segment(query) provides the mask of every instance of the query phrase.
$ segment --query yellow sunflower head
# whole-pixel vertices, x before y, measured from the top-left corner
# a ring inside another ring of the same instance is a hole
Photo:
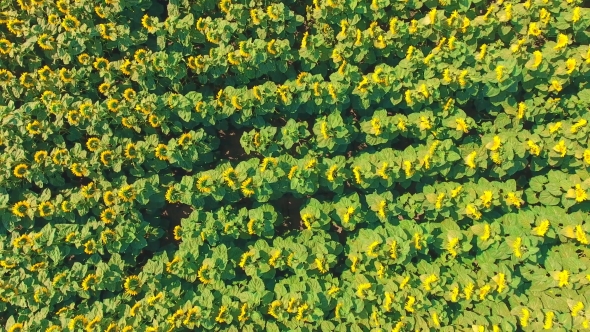
[[[14,75],[9,71],[5,69],[0,69],[0,84],[4,84],[9,83],[14,79]]]
[[[70,125],[75,126],[79,124],[81,117],[80,113],[76,110],[70,110],[67,115],[67,119]]]
[[[100,141],[98,138],[95,137],[89,138],[86,143],[86,147],[87,147],[89,151],[93,152],[97,151],[100,146]]]
[[[20,36],[23,32],[24,28],[23,21],[16,19],[10,19],[6,24],[7,29],[13,34],[17,36]]]
[[[70,168],[70,169],[74,175],[78,177],[82,177],[86,175],[88,172],[88,171],[84,166],[79,163],[73,163]]]
[[[51,50],[54,48],[53,45],[54,41],[55,43],[55,39],[51,36],[47,34],[43,33],[45,34],[41,34],[38,38],[37,43],[43,50]]]
[[[98,89],[101,94],[106,95],[109,93],[109,90],[111,86],[109,83],[105,82],[104,82],[100,84]]]
[[[113,152],[108,150],[104,150],[106,151],[101,152],[100,156],[100,160],[102,164],[106,166],[110,165],[113,159]]]
[[[108,70],[110,64],[108,60],[104,58],[100,57],[94,61],[93,66],[95,69],[100,71],[103,70]]]
[[[134,89],[130,88],[126,88],[128,89],[124,90],[123,96],[127,101],[131,101],[135,99],[137,94]]]
[[[148,56],[148,52],[144,49],[139,49],[134,53],[134,57],[135,61],[141,64],[145,63],[145,60],[146,62]]]
[[[122,65],[120,66],[120,70],[124,75],[128,76],[132,75],[131,74],[130,68],[132,67],[132,64],[130,60],[129,59],[125,59]]]
[[[37,163],[42,163],[48,156],[48,152],[44,150],[39,150],[41,151],[37,151],[34,155],[34,161]]]
[[[61,204],[61,209],[64,213],[71,212],[73,207],[71,203],[71,202],[64,200]]]
[[[13,47],[13,43],[8,40],[4,38],[0,39],[0,53],[3,54],[7,54],[11,51]]]
[[[68,9],[68,5],[66,1],[64,0],[59,0],[56,2],[56,6],[57,8],[61,13],[68,14],[69,10]]]
[[[89,255],[95,253],[97,248],[96,249],[96,244],[95,240],[91,239],[92,240],[88,240],[85,244],[84,242],[84,252]]]
[[[148,116],[148,121],[153,128],[159,127],[160,123],[160,120],[156,115],[152,114]]]
[[[47,217],[52,216],[55,210],[54,207],[52,203],[45,201],[47,202],[43,202],[39,205],[38,210],[41,217]]]
[[[178,143],[180,146],[184,146],[190,143],[191,138],[192,140],[192,135],[189,133],[185,133],[183,134],[182,134],[178,141]]]
[[[134,296],[138,294],[141,289],[142,286],[141,281],[138,276],[133,275],[128,277],[127,277],[124,283],[124,285],[125,293],[129,295]]]
[[[30,208],[30,204],[26,201],[19,201],[13,205],[12,212],[15,216],[22,218],[24,218],[26,215]]]
[[[79,55],[78,56],[77,58],[79,63],[83,65],[88,65],[90,62],[90,57],[87,53],[83,53]]]
[[[109,206],[115,203],[115,196],[113,192],[109,190],[110,191],[105,191],[103,195],[103,198],[105,205]]]
[[[136,193],[134,189],[131,185],[124,185],[118,192],[118,197],[125,202],[131,202],[136,197]]]
[[[60,23],[60,19],[58,15],[54,14],[51,14],[48,16],[48,20],[49,24],[54,25],[56,25]]]
[[[116,219],[116,215],[117,217],[116,211],[112,208],[108,208],[104,210],[101,213],[100,217],[102,221],[106,224],[110,224],[114,222]]]
[[[80,25],[80,23],[75,17],[68,14],[64,19],[61,24],[61,25],[65,30],[69,32],[73,31],[79,27]]]
[[[63,165],[67,164],[67,162],[68,150],[64,149],[58,149],[53,152],[52,161],[57,165]]]
[[[35,81],[34,77],[30,74],[25,72],[20,76],[19,81],[22,86],[26,88],[30,88],[34,86],[35,82]]]
[[[40,122],[37,120],[35,120],[27,124],[26,128],[30,135],[36,135],[41,133],[42,126]]]
[[[46,64],[45,66],[38,70],[39,79],[42,81],[47,81],[50,79],[50,75],[54,73],[53,72]]]
[[[106,15],[103,7],[97,6],[94,7],[94,8],[96,15],[103,19],[106,18]]]
[[[107,244],[110,241],[114,241],[112,240],[116,239],[116,233],[112,230],[108,228],[101,233],[101,241],[103,244]]]
[[[112,112],[117,112],[118,110],[119,105],[119,101],[116,99],[109,99],[107,102],[107,108]]]
[[[81,194],[86,198],[93,198],[96,192],[97,194],[98,190],[95,185],[94,182],[91,182],[81,188]]]
[[[14,168],[13,172],[14,176],[18,178],[24,178],[28,172],[28,166],[24,164],[19,164]]]
[[[129,143],[126,145],[125,152],[125,157],[128,159],[133,159],[137,157],[137,149],[134,143]]]
[[[74,73],[70,71],[69,71],[65,68],[61,68],[59,71],[59,76],[61,80],[65,83],[73,83],[74,81]]]
[[[168,154],[168,150],[167,146],[163,144],[159,144],[156,148],[155,151],[155,155],[158,159],[163,160],[168,160],[169,158],[167,154]]]
[[[133,117],[123,117],[121,120],[122,125],[127,128],[133,128],[135,122],[135,118]]]

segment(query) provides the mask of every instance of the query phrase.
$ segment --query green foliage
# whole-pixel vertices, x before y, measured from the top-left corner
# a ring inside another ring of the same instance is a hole
[[[582,1],[463,1],[317,0],[272,2],[111,0],[19,0],[0,3],[0,159],[5,166],[0,175],[0,324],[6,331],[368,331],[453,330],[493,331],[586,330],[590,325],[589,223],[590,157],[589,139],[590,9]]]

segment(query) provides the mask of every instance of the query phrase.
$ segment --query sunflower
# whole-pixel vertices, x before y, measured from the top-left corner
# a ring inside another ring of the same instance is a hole
[[[67,201],[64,200],[61,204],[61,209],[64,213],[71,212],[73,207],[72,206],[71,202]]]
[[[82,187],[81,190],[83,197],[88,198],[92,198],[97,191],[97,189],[95,186],[94,182],[91,182],[85,186]]]
[[[45,299],[47,299],[47,297],[49,293],[48,289],[45,287],[41,287],[34,292],[34,298],[35,302],[40,303]]]
[[[22,10],[27,11],[33,8],[34,3],[30,0],[17,0],[17,2],[21,8]]]
[[[28,166],[24,164],[19,164],[14,168],[13,172],[14,176],[15,176],[18,178],[24,178],[26,175],[28,171]]]
[[[109,83],[105,82],[104,82],[100,84],[98,90],[101,94],[106,95],[107,95],[111,86]]]
[[[77,234],[76,232],[69,232],[65,237],[65,242],[71,243],[71,242],[76,239],[75,238]]]
[[[107,102],[107,107],[110,111],[115,112],[119,111],[118,110],[119,105],[119,101],[116,99],[109,99]]]
[[[89,290],[91,286],[95,284],[98,280],[97,276],[96,275],[91,273],[84,278],[81,285],[82,285],[83,290],[87,291],[88,290]]]
[[[154,33],[157,31],[157,27],[156,25],[158,22],[157,18],[148,16],[146,13],[142,18],[141,22],[143,27],[149,32],[147,33]]]
[[[48,16],[48,20],[49,24],[54,25],[55,25],[59,24],[60,20],[59,16],[55,14],[51,14]]]
[[[26,201],[21,201],[14,204],[12,209],[12,213],[16,216],[23,218],[25,217],[27,213],[30,208],[30,204]]]
[[[79,105],[79,111],[81,115],[87,118],[89,118],[89,114],[92,110],[92,103],[89,101],[87,101]]]
[[[70,125],[74,126],[78,125],[81,119],[80,113],[76,110],[70,110],[66,116],[68,121]]]
[[[46,65],[37,71],[38,75],[41,81],[47,81],[50,79],[50,75],[53,74],[52,70]]]
[[[145,115],[151,115],[152,109],[150,106],[146,105],[142,106],[143,105],[136,105],[134,109],[140,112]]]
[[[173,231],[174,239],[178,241],[182,239],[182,227],[179,225],[178,225],[174,227]]]
[[[164,161],[169,159],[168,155],[167,157],[168,150],[167,146],[163,144],[160,144],[156,147],[155,152],[155,156],[159,159]]]
[[[98,27],[99,32],[102,38],[105,39],[109,40],[114,41],[117,39],[117,33],[115,24],[111,22],[112,23],[103,24],[99,24]]]
[[[116,234],[113,230],[106,228],[101,234],[101,241],[103,244],[107,244],[110,241],[112,241],[116,239]]]
[[[174,186],[170,186],[167,190],[165,194],[165,198],[167,202],[172,203],[174,203],[178,201],[175,196],[176,196],[174,190],[175,189]]]
[[[96,251],[96,244],[95,240],[91,239],[84,243],[84,252],[89,255],[95,253]]]
[[[131,71],[128,69],[130,68],[132,64],[130,60],[126,58],[122,64],[121,63],[120,70],[124,75],[129,76],[131,75]]]
[[[44,91],[41,96],[40,98],[43,103],[47,105],[48,104],[55,100],[56,96],[54,92],[50,91]]]
[[[113,192],[109,190],[109,191],[104,192],[103,197],[103,198],[105,205],[109,206],[115,203],[115,196]]]
[[[20,35],[23,31],[23,21],[15,19],[10,19],[6,24],[7,29],[13,34],[17,36],[21,36]]]
[[[78,163],[73,163],[70,168],[70,169],[74,175],[78,177],[82,177],[87,175],[88,171],[85,167]]]
[[[42,127],[40,122],[37,120],[35,120],[27,124],[26,128],[29,133],[29,134],[34,135],[40,134],[41,132]]]
[[[108,166],[112,162],[113,158],[113,152],[108,150],[101,152],[100,156],[100,160],[103,165]]]
[[[178,141],[178,143],[180,146],[184,146],[189,143],[192,138],[192,135],[189,133],[185,133],[181,135]]]
[[[34,160],[36,163],[40,163],[44,161],[47,157],[48,156],[48,152],[44,150],[39,150],[41,151],[37,151],[34,155]]]
[[[93,64],[93,67],[97,70],[108,70],[110,64],[108,60],[104,58],[100,57],[98,58],[97,58]]]
[[[124,153],[125,157],[128,159],[133,159],[137,157],[137,149],[134,143],[128,143],[126,146]]]
[[[7,54],[11,51],[13,47],[13,43],[8,40],[4,38],[0,39],[0,53],[3,54]]]
[[[128,89],[124,90],[123,96],[127,101],[131,101],[135,99],[137,95],[137,94],[134,89],[130,88],[126,88]]]
[[[125,294],[127,294],[133,296],[137,295],[140,290],[142,285],[140,280],[138,276],[133,275],[128,277],[127,277],[124,283]]]
[[[96,15],[103,19],[106,18],[106,15],[103,8],[99,6],[95,6],[94,8]]]
[[[80,23],[76,18],[68,14],[64,19],[61,24],[61,25],[65,30],[69,32],[74,30],[79,27]]]
[[[19,237],[18,237],[13,241],[13,245],[15,248],[19,248],[24,246],[27,245],[33,245],[33,240],[26,234],[24,234]]]
[[[66,1],[64,0],[59,0],[56,2],[56,6],[59,11],[65,14],[68,14],[69,10],[68,9],[68,5]]]
[[[22,323],[15,323],[6,331],[9,332],[19,332],[23,331],[24,327]]]
[[[147,51],[144,49],[139,49],[134,53],[134,57],[135,61],[141,64],[143,64],[147,59]]]
[[[53,101],[49,106],[49,112],[53,114],[62,114],[64,110],[64,106],[61,102],[55,101]]]
[[[26,88],[30,88],[34,86],[34,80],[33,76],[28,73],[25,72],[20,76],[19,81],[22,86]]]
[[[52,45],[55,41],[55,39],[51,36],[47,34],[44,33],[38,37],[37,43],[42,49],[47,50],[52,50],[54,47]]]
[[[92,137],[88,139],[86,143],[86,146],[89,151],[93,152],[97,151],[100,146],[100,141],[99,139],[95,137]]]
[[[63,165],[67,164],[67,159],[62,157],[67,157],[68,150],[64,149],[57,149],[53,154],[52,161],[57,165]]]
[[[0,83],[5,84],[10,82],[14,77],[14,75],[9,71],[5,69],[0,69]]]
[[[43,202],[38,206],[38,210],[41,217],[47,217],[53,215],[55,209],[52,203],[50,202]]]
[[[111,229],[108,228],[101,232],[100,234],[100,241],[104,244],[106,244],[110,242],[110,241],[114,241],[117,237],[117,233],[116,233]]]
[[[80,64],[84,65],[88,65],[90,62],[90,57],[87,53],[83,53],[79,55],[78,55],[77,59]]]
[[[136,196],[136,193],[134,189],[131,185],[124,185],[118,192],[118,197],[125,202],[130,202],[134,200]]]
[[[156,115],[152,114],[148,116],[148,121],[153,128],[159,127],[160,123],[160,120]]]
[[[135,118],[133,117],[123,117],[121,120],[122,125],[127,128],[133,128],[135,122]]]
[[[66,69],[67,68],[61,68],[59,71],[59,75],[61,80],[65,83],[70,83],[74,82],[74,74]]]
[[[117,215],[114,209],[112,208],[108,208],[104,210],[101,213],[100,217],[102,221],[106,224],[110,224],[116,220],[116,217]]]

